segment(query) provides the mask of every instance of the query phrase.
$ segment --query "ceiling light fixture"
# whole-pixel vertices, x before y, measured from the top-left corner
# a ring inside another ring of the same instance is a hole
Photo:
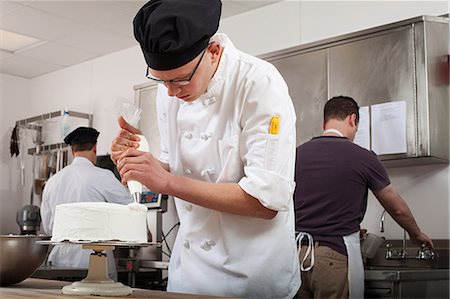
[[[6,51],[11,52],[15,52],[21,49],[30,47],[31,46],[41,41],[39,40],[31,37],[16,33],[0,29],[0,49]]]

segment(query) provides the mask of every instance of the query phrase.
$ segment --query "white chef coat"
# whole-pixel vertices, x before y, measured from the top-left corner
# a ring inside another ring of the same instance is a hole
[[[168,276],[168,290],[176,292],[257,298],[293,298],[300,286],[299,267],[295,241],[293,203],[295,155],[296,142],[295,127],[296,116],[286,83],[274,66],[262,60],[244,53],[236,49],[225,34],[217,34],[212,38],[223,46],[224,50],[218,69],[209,84],[207,92],[193,102],[188,103],[167,95],[167,90],[162,84],[159,88],[157,97],[158,119],[161,138],[161,161],[170,165],[171,172],[207,182],[237,182],[245,192],[256,198],[266,207],[279,212],[274,219],[268,220],[231,214],[205,208],[177,198],[175,200],[180,226],[170,261]],[[276,115],[280,119],[279,134],[268,134],[271,118]]]
[[[52,232],[55,209],[58,204],[81,202],[109,202],[121,204],[127,204],[132,202],[132,197],[126,188],[121,184],[110,170],[99,168],[86,158],[82,157],[75,157],[70,165],[67,166],[50,178],[44,187],[41,207],[42,227],[45,233],[50,235]],[[89,260],[90,250],[83,250],[80,245],[57,245],[52,249],[48,259],[54,267],[66,267],[87,268]],[[114,260],[110,252],[108,255],[108,267],[110,276],[116,276],[117,274],[115,269]]]

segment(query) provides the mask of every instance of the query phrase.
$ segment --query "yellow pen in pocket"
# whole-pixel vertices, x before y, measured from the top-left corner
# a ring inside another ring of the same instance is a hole
[[[271,119],[270,123],[269,132],[271,134],[277,135],[279,131],[279,117],[278,115],[274,115]]]

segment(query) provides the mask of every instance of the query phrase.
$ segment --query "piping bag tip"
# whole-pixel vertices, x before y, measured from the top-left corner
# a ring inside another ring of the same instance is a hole
[[[141,195],[143,195],[139,192],[134,192],[132,195],[133,199],[135,203],[140,203]]]

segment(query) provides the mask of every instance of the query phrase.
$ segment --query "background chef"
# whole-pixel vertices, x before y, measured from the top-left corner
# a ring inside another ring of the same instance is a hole
[[[154,0],[144,5],[134,19],[135,36],[141,46],[147,65],[146,71],[148,78],[160,83],[157,98],[158,120],[161,139],[161,152],[159,158],[136,150],[139,130],[129,126],[121,117],[118,122],[122,128],[112,145],[112,156],[125,182],[131,179],[139,180],[152,191],[174,196],[180,222],[180,226],[170,261],[168,277],[168,291],[256,298],[292,298],[299,288],[300,278],[294,235],[294,222],[292,194],[294,189],[295,127],[295,114],[285,81],[271,64],[237,50],[225,34],[214,34],[218,28],[222,2],[216,0],[186,1]]]
[[[123,204],[127,204],[133,201],[128,190],[119,182],[111,171],[95,166],[97,149],[96,145],[99,132],[93,128],[87,127],[79,127],[73,131],[64,139],[65,143],[71,146],[71,151],[74,158],[71,164],[67,166],[58,172],[49,179],[44,187],[41,208],[42,226],[45,233],[51,235],[52,231],[55,209],[58,204],[80,202],[109,202]],[[54,267],[65,267],[88,268],[90,250],[83,250],[80,245],[65,245],[56,245],[49,254],[48,260]],[[111,278],[117,281],[117,273],[112,252],[108,252],[108,271]]]
[[[359,123],[359,107],[355,100],[346,96],[336,96],[327,101],[324,108],[323,128],[325,133],[297,147],[296,174],[297,187],[294,194],[297,230],[301,231],[300,239],[303,235],[309,237],[309,243],[305,237],[300,254],[300,260],[305,262],[302,266],[302,284],[298,298],[364,298],[364,272],[360,247],[360,224],[364,217],[367,205],[368,189],[372,191],[381,204],[396,222],[409,233],[412,242],[419,245],[424,244],[429,247],[433,247],[433,242],[420,229],[407,205],[391,184],[385,168],[374,152],[365,149],[353,143]],[[308,250],[313,250],[309,258]]]

